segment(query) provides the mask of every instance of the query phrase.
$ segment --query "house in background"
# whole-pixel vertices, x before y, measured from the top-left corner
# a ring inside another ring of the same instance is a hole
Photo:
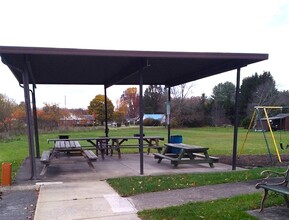
[[[163,114],[144,114],[143,119],[143,120],[151,118],[149,119],[152,119],[157,120],[161,122],[162,123],[160,124],[165,123],[165,115]]]
[[[166,119],[166,118],[164,114],[144,114],[143,117],[144,125],[148,125],[152,126],[164,124]],[[135,120],[135,124],[139,124],[140,118],[141,117],[137,117]],[[151,122],[146,123],[147,119],[148,120],[151,119]],[[155,123],[152,121],[159,121],[159,123]],[[151,124],[152,123],[154,124]]]
[[[268,118],[272,129],[273,131],[276,130],[289,130],[289,114],[287,113],[283,113],[275,116],[271,117]],[[262,118],[259,120],[257,120],[256,126],[256,130],[262,130],[262,124],[265,131],[269,131],[269,127],[266,118]]]
[[[93,126],[95,123],[95,119],[93,115],[79,115],[79,116],[74,114],[70,114],[70,115],[66,117],[60,118],[59,122],[59,126]]]

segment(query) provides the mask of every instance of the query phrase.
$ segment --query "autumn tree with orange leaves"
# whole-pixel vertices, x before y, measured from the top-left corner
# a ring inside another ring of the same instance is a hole
[[[25,104],[26,103],[22,102],[14,108],[14,111],[11,116],[12,120],[12,126],[13,130],[17,130],[19,132],[24,131],[26,122],[26,113]]]
[[[5,131],[5,132],[9,131],[9,130],[11,126],[12,118],[12,114],[16,106],[16,105],[15,101],[12,100],[7,97],[6,95],[0,94],[0,131]]]
[[[52,104],[44,103],[44,107],[40,110],[40,108],[37,112],[38,122],[39,129],[40,128],[47,130],[51,130],[57,127],[60,119],[61,118],[66,114],[65,110],[60,108],[57,104]]]
[[[130,87],[125,90],[121,96],[120,101],[121,104],[123,109],[127,109],[126,117],[130,119],[135,118],[139,116],[139,95],[137,92],[137,88],[135,87]]]
[[[118,126],[119,126],[124,123],[126,123],[126,116],[128,111],[128,107],[124,101],[123,100],[119,100],[118,102],[117,100],[117,106],[113,117],[115,121],[116,121]]]

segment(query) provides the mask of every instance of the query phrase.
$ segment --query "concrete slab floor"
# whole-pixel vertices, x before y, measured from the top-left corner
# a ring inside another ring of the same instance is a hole
[[[104,160],[100,158],[95,162],[93,162],[95,169],[90,168],[83,157],[67,157],[52,161],[48,167],[44,176],[38,176],[39,181],[75,181],[80,179],[85,180],[103,180],[111,178],[126,176],[136,176],[140,175],[140,159],[138,154],[122,154],[122,158],[120,159],[116,156],[106,156]],[[168,160],[164,160],[159,164],[152,154],[148,155],[144,154],[144,175],[161,175],[168,174],[191,173],[217,172],[230,171],[232,170],[231,166],[226,164],[216,163],[214,168],[210,168],[209,164],[204,163],[202,164],[181,164],[177,167],[173,167]],[[38,165],[38,173],[40,173],[42,168],[41,164]]]

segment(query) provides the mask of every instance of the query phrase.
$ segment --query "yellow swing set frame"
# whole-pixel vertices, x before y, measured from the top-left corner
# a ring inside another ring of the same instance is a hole
[[[242,152],[246,141],[247,140],[250,129],[252,126],[256,116],[257,113],[258,115],[258,119],[261,121],[259,113],[259,109],[261,109],[263,110],[270,133],[271,137],[273,141],[273,146],[274,144],[275,149],[278,159],[279,162],[282,162],[280,154],[277,146],[275,137],[271,126],[267,111],[267,109],[282,109],[285,107],[279,106],[257,106],[253,107],[255,108],[254,112],[250,121],[250,123],[244,140],[240,150],[239,153],[240,156]],[[262,123],[260,123],[262,127],[262,130],[266,144],[267,148],[271,161],[272,162],[271,154],[270,151],[269,146]]]

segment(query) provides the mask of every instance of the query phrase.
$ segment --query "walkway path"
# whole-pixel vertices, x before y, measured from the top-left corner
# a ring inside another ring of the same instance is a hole
[[[156,208],[160,208],[179,205],[190,202],[201,201],[215,200],[217,199],[226,198],[242,194],[253,193],[259,192],[254,187],[256,181],[249,181],[247,182],[237,183],[221,184],[205,186],[195,187],[188,188],[168,191],[164,191],[137,195],[130,197],[131,200],[134,204],[137,210],[140,210]]]
[[[137,216],[137,211],[131,202],[126,198],[121,197],[104,181],[95,181],[81,182],[77,181],[77,182],[64,183],[60,182],[51,183],[39,183],[41,186],[36,209],[35,216],[35,220],[46,220],[57,219],[61,220],[70,219],[109,219],[132,220],[139,219]]]

